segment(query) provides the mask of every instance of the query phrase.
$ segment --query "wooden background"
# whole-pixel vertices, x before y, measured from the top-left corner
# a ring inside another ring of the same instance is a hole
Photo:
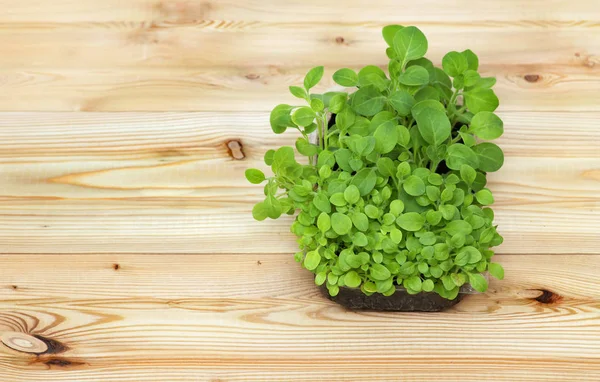
[[[0,344],[0,382],[161,381],[239,382],[244,381],[600,381],[600,59],[600,6],[596,0],[411,1],[307,0],[0,0],[0,319],[0,333],[21,332],[43,338],[53,346],[42,355],[18,352]],[[504,168],[490,179],[496,198],[497,221],[506,241],[497,251],[508,276],[501,282],[492,282],[489,293],[470,297],[452,310],[437,314],[358,313],[345,311],[319,296],[310,275],[292,260],[296,242],[289,232],[289,219],[258,223],[251,220],[251,206],[261,197],[261,188],[245,182],[243,170],[259,165],[266,149],[294,142],[294,133],[274,137],[268,125],[268,112],[276,103],[293,102],[286,87],[299,83],[310,66],[326,65],[326,78],[319,90],[334,88],[330,75],[338,68],[387,63],[380,28],[388,23],[417,24],[430,39],[430,56],[438,65],[445,51],[471,48],[479,55],[483,74],[498,76],[499,113],[505,122],[505,134],[499,141],[507,156]]]

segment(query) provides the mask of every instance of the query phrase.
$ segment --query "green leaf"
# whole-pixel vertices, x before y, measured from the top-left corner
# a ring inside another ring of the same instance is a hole
[[[473,113],[476,114],[482,111],[487,111],[492,112],[499,106],[499,101],[493,90],[489,89],[475,89],[464,92],[464,97],[467,108]]]
[[[476,85],[481,77],[479,73],[474,70],[468,69],[463,73],[464,83],[465,87],[470,87]]]
[[[396,221],[399,227],[407,231],[419,231],[423,226],[425,222],[425,218],[418,213],[414,212],[408,212],[399,216]]]
[[[461,267],[467,265],[469,260],[469,254],[467,251],[461,250],[456,256],[454,260],[454,262],[456,265]]]
[[[320,66],[313,68],[309,71],[305,77],[304,82],[304,87],[305,87],[307,91],[316,85],[317,85],[323,76],[324,72],[324,68],[323,66]]]
[[[438,187],[430,186],[426,186],[426,192],[427,196],[432,202],[436,202],[440,197],[440,191]]]
[[[326,195],[322,193],[317,193],[313,199],[313,203],[317,208],[319,210],[326,213],[330,213],[331,211],[331,205]]]
[[[405,126],[399,125],[395,127],[398,129],[398,144],[404,148],[408,148],[408,144],[410,143],[410,132]],[[405,151],[398,156],[398,160],[408,160],[408,153]]]
[[[460,53],[466,58],[468,65],[468,69],[470,70],[477,71],[479,63],[478,57],[477,56],[474,52],[469,49],[468,49]]]
[[[457,287],[461,287],[466,281],[466,276],[462,273],[454,273],[450,275],[453,282]]]
[[[425,184],[421,178],[414,175],[410,175],[403,183],[403,188],[409,195],[414,196],[419,196],[424,194],[426,190]]]
[[[430,246],[436,243],[437,240],[436,235],[432,232],[425,232],[419,239],[420,243],[427,246]],[[433,247],[429,247],[432,249],[433,251]]]
[[[451,129],[451,125],[446,113],[432,108],[423,108],[415,117],[420,134],[426,142],[435,146],[438,146],[450,137]]]
[[[471,186],[475,180],[477,174],[475,170],[470,166],[467,164],[462,164],[460,167],[460,175],[463,180],[467,183],[467,185]]]
[[[500,264],[496,263],[489,263],[488,266],[488,272],[494,277],[499,280],[505,279],[504,278],[504,270],[502,266]]]
[[[450,275],[444,275],[441,279],[443,285],[445,289],[449,291],[454,289],[456,286]]]
[[[358,233],[355,233],[352,239],[355,246],[363,247],[368,245],[368,240],[365,234],[361,232],[356,232]]]
[[[474,289],[479,292],[483,292],[487,291],[488,287],[488,283],[486,279],[480,274],[476,274],[470,273],[468,275],[469,278],[469,282],[473,288]]]
[[[462,132],[459,131],[459,134],[463,142],[467,147],[471,147],[477,144],[477,142],[474,136],[474,135]]]
[[[394,227],[390,232],[390,237],[392,241],[396,244],[399,244],[401,241],[403,236],[402,231],[397,228]]]
[[[272,129],[274,133],[279,134],[283,133],[287,128],[293,125],[292,120],[290,114],[293,107],[289,105],[285,104],[280,104],[275,107],[272,111],[270,115],[270,124]]]
[[[419,276],[414,276],[404,280],[404,281],[403,285],[407,288],[409,288],[414,291],[419,292],[422,290],[422,282]]]
[[[396,168],[392,159],[386,157],[382,157],[380,158],[379,158],[376,165],[379,172],[382,176],[387,177],[392,176],[395,174]]]
[[[289,89],[290,93],[294,96],[301,99],[307,99],[308,97],[308,95],[305,89],[297,86],[290,86]]]
[[[463,235],[469,235],[472,231],[472,226],[467,222],[463,220],[454,220],[447,223],[444,229],[447,233],[451,236],[458,234]]]
[[[320,286],[324,284],[326,280],[327,274],[325,271],[321,271],[323,272],[318,272],[315,277],[315,284]]]
[[[316,123],[312,123],[304,128],[304,133],[306,134],[310,134],[316,130],[317,129],[317,125]],[[315,109],[316,108],[311,106],[311,107],[314,111]],[[312,103],[314,103],[313,101]]]
[[[397,117],[394,112],[386,111],[382,111],[373,116],[369,125],[369,132],[373,132],[380,126],[385,124],[390,125],[395,125],[397,121]]]
[[[485,188],[476,193],[475,196],[476,200],[481,204],[485,206],[490,205],[494,203],[494,199],[492,194],[490,190]]]
[[[377,219],[379,216],[379,209],[373,205],[369,204],[367,205],[366,205],[364,209],[365,213],[369,218],[373,219]]]
[[[280,217],[282,213],[282,209],[281,202],[272,195],[270,195],[265,199],[264,204],[265,208],[266,206],[268,217],[272,219],[276,219]]]
[[[255,204],[252,210],[252,214],[254,219],[258,221],[262,221],[266,219],[268,216],[268,212],[267,208],[264,203],[265,202],[260,202],[256,204]]]
[[[428,46],[427,40],[424,34],[417,28],[413,26],[409,26],[398,30],[393,39],[393,47],[397,57],[401,63],[402,66],[404,67],[408,61],[414,60],[425,56]]]
[[[346,104],[347,95],[345,94],[337,94],[331,98],[329,104],[329,111],[333,113],[338,113],[343,109]]]
[[[398,139],[398,130],[395,124],[389,123],[385,123],[376,128],[374,135],[376,143],[375,149],[378,153],[383,154],[388,153],[393,150],[397,143]]]
[[[324,232],[328,231],[331,227],[331,220],[328,214],[321,212],[317,220],[317,226],[321,232]]]
[[[309,270],[313,270],[316,269],[319,264],[321,260],[321,257],[318,251],[308,251],[304,260],[304,264],[305,268]]]
[[[411,172],[410,164],[407,162],[401,162],[397,167],[396,176],[400,179],[402,179],[409,175]]]
[[[350,232],[352,227],[352,223],[351,219],[347,216],[341,213],[336,212],[331,215],[331,224],[334,231],[339,235],[344,235]]]
[[[468,263],[471,264],[475,264],[479,262],[482,258],[482,255],[480,251],[476,248],[472,246],[467,246],[462,249],[467,251],[469,255]]]
[[[429,224],[433,226],[438,225],[442,218],[442,213],[439,211],[429,210],[426,214],[426,219]]]
[[[300,107],[294,111],[291,118],[294,123],[299,126],[307,126],[312,124],[316,116],[316,112],[309,107]]]
[[[355,71],[347,68],[344,68],[337,71],[333,74],[333,80],[338,84],[345,87],[352,87],[358,85],[358,76]]]
[[[264,161],[266,165],[270,166],[272,165],[275,152],[275,150],[271,149],[264,153]]]
[[[344,275],[344,282],[347,287],[354,288],[358,287],[362,282],[362,280],[356,271],[350,271]]]
[[[433,109],[443,113],[447,112],[443,104],[438,101],[432,100],[431,99],[427,100],[421,101],[417,103],[412,107],[411,112],[412,116],[416,118],[423,110]]]
[[[416,101],[418,102],[426,100],[430,100],[439,101],[441,96],[440,92],[435,88],[431,86],[426,86],[422,88],[414,95]]]
[[[390,278],[391,274],[389,270],[384,266],[380,264],[372,264],[370,268],[370,273],[371,277],[375,280],[386,280]]]
[[[496,78],[494,77],[482,77],[478,80],[477,80],[476,84],[470,87],[469,92],[470,90],[479,89],[488,89],[492,87],[496,84]]]
[[[453,77],[456,77],[460,75],[468,69],[468,63],[467,59],[464,55],[460,53],[455,51],[451,51],[444,56],[442,60],[442,65],[444,72]]]
[[[331,203],[332,204],[338,207],[340,207],[345,206],[347,202],[346,201],[343,193],[342,192],[339,192],[332,194],[329,200]]]
[[[366,116],[373,116],[382,110],[385,104],[386,99],[374,86],[367,86],[361,88],[353,94],[351,108],[357,113]]]
[[[483,111],[478,113],[472,118],[471,123],[469,130],[472,133],[483,139],[490,140],[495,139],[499,137],[503,134],[503,122],[496,114],[487,111]]]
[[[494,172],[500,169],[504,162],[504,156],[503,152],[496,144],[489,142],[485,142],[477,145],[473,147],[473,151],[475,152],[478,158],[479,165],[479,169],[486,172]]]
[[[428,71],[424,68],[420,66],[410,66],[399,76],[398,81],[402,84],[409,86],[421,86],[427,84],[429,81],[429,75]]]
[[[446,157],[446,163],[447,167],[453,170],[460,170],[461,166],[464,164],[468,165],[474,168],[479,168],[479,159],[477,154],[470,148],[462,144],[455,143],[449,146],[447,150]]]
[[[314,111],[318,113],[318,112],[322,112],[324,109],[324,104],[322,100],[318,98],[314,98],[310,101],[311,109]]]
[[[397,111],[400,116],[404,117],[410,115],[411,109],[415,104],[415,100],[411,94],[404,90],[398,90],[390,95],[388,98],[388,101],[393,108]]]
[[[404,27],[400,25],[387,25],[389,26],[385,26],[382,30],[382,34],[384,39],[389,46],[393,46],[394,44],[394,38],[396,34],[399,30],[403,29]]]
[[[465,85],[464,84],[464,78],[462,74],[455,77],[454,77],[453,81],[453,85],[455,89],[463,89]]]
[[[429,183],[436,186],[440,186],[443,182],[443,178],[440,174],[434,173],[430,173],[432,174],[429,174],[427,179]]]
[[[369,221],[367,215],[361,212],[358,212],[353,214],[351,219],[354,225],[358,230],[363,231],[363,232],[368,230],[369,226]]]
[[[250,183],[254,184],[258,184],[262,183],[265,179],[265,176],[263,172],[257,169],[250,168],[252,169],[247,169],[245,172],[245,176]]]
[[[336,120],[336,125],[338,129],[343,131],[348,129],[351,125],[355,123],[356,118],[356,114],[349,108],[343,108],[342,112],[336,115],[335,122]]]
[[[327,285],[328,291],[330,295],[330,296],[334,297],[338,295],[339,291],[339,286],[337,285]]]
[[[344,193],[344,197],[347,202],[351,204],[353,204],[357,203],[360,198],[360,193],[356,185],[351,184],[345,189]]]
[[[394,200],[390,203],[390,207],[389,208],[391,213],[395,216],[399,216],[404,210],[404,202],[401,200]]]
[[[295,145],[299,153],[306,156],[313,156],[317,154],[319,148],[315,145],[308,142],[305,138],[301,137],[299,137],[296,141]]]
[[[349,161],[349,165],[351,166],[354,171],[356,171],[360,170],[363,166],[364,164],[362,160],[360,159],[354,158]]]
[[[434,290],[434,283],[431,279],[427,279],[422,282],[422,287],[421,289],[425,292],[430,292]]]
[[[440,205],[439,208],[439,212],[441,212],[443,217],[445,220],[449,220],[453,219],[454,215],[455,215],[457,210],[455,206],[451,205]]]
[[[442,96],[448,101],[450,100],[452,93],[452,83],[449,77],[442,69],[438,68],[433,68],[430,72],[430,84],[439,91]]]
[[[450,244],[455,248],[460,248],[464,246],[466,239],[466,238],[465,234],[459,233],[457,233],[450,238]]]
[[[388,81],[385,73],[382,69],[377,66],[373,65],[369,65],[361,69],[358,74],[358,86],[361,88],[371,86],[380,91],[382,91],[386,89],[388,85]]]
[[[327,166],[331,168],[335,165],[335,160],[334,153],[331,151],[325,150],[327,151],[322,151],[319,155],[317,163],[317,167]]]
[[[336,162],[342,170],[349,172],[353,171],[349,164],[349,161],[352,157],[352,153],[347,149],[339,149],[334,152],[334,154]]]
[[[363,168],[352,178],[351,183],[359,189],[361,197],[367,195],[375,186],[377,179],[376,171],[372,168]]]

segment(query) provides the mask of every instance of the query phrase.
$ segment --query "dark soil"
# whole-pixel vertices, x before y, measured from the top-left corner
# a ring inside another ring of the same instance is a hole
[[[370,296],[365,295],[360,289],[343,287],[339,291],[338,295],[334,297],[330,296],[326,287],[322,286],[321,291],[327,298],[349,309],[354,310],[396,311],[401,312],[411,312],[415,311],[426,312],[438,312],[449,308],[457,304],[463,298],[464,294],[459,294],[455,300],[448,300],[435,293],[422,292],[415,295],[410,295],[404,290],[398,289],[393,295],[386,297],[379,293],[375,293]]]

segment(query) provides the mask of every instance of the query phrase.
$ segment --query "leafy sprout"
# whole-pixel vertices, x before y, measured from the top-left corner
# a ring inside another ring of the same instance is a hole
[[[469,284],[477,291],[484,292],[488,286],[484,271],[501,280],[505,276],[501,265],[491,262],[494,252],[490,249],[504,241],[493,223],[494,213],[488,206],[495,202],[492,193],[486,186],[486,173],[499,170],[504,160],[503,151],[491,141],[503,134],[503,121],[494,113],[499,101],[492,89],[496,79],[482,76],[478,73],[478,58],[472,51],[450,52],[443,57],[441,70],[425,57],[428,47],[427,39],[417,27],[391,25],[383,28],[383,37],[389,47],[385,52],[389,58],[388,75],[378,66],[367,66],[357,72],[346,67],[333,73],[333,80],[341,86],[357,89],[349,94],[345,92],[310,93],[325,74],[322,66],[311,69],[305,77],[303,87],[291,86],[290,93],[306,102],[306,106],[278,105],[272,111],[269,122],[276,135],[293,128],[301,134],[294,145],[297,152],[307,158],[298,162],[293,147],[284,146],[266,153],[264,159],[274,175],[268,177],[259,169],[248,169],[245,176],[253,184],[264,183],[265,200],[256,204],[251,212],[256,220],[277,219],[283,214],[296,215],[290,230],[298,237],[299,250],[294,258],[314,274],[316,284],[325,285],[334,297],[341,287],[359,288],[366,294],[380,293],[388,297],[401,287],[409,293],[434,292],[448,299],[455,299],[462,285]]]

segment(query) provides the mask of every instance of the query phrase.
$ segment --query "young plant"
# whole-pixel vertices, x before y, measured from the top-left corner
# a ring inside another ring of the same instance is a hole
[[[472,51],[450,52],[443,57],[441,70],[425,57],[428,44],[422,32],[414,26],[389,25],[383,28],[383,37],[389,46],[386,52],[389,58],[388,75],[378,66],[366,66],[357,73],[347,67],[334,72],[332,80],[344,87],[358,89],[350,94],[339,92],[316,94],[309,92],[323,77],[324,67],[311,68],[304,80],[304,87],[290,86],[291,93],[306,102],[307,106],[278,105],[271,111],[270,122],[273,132],[280,134],[291,128],[300,132],[294,148],[308,160],[297,162],[293,148],[286,146],[267,151],[263,158],[274,174],[268,178],[259,169],[248,169],[245,176],[252,184],[264,183],[265,200],[255,205],[252,212],[256,221],[298,213],[290,229],[298,237],[299,249],[294,258],[314,274],[316,284],[326,286],[333,297],[341,287],[359,288],[367,295],[378,293],[388,296],[401,287],[411,294],[434,291],[446,299],[455,299],[462,285],[469,284],[477,291],[485,292],[489,284],[482,273],[487,272],[502,280],[504,271],[499,264],[490,261],[494,253],[490,248],[503,242],[493,223],[493,195],[486,185],[486,173],[497,171],[503,165],[504,157],[501,149],[490,141],[503,134],[503,121],[494,113],[499,101],[492,89],[496,79],[478,74],[478,58]]]

